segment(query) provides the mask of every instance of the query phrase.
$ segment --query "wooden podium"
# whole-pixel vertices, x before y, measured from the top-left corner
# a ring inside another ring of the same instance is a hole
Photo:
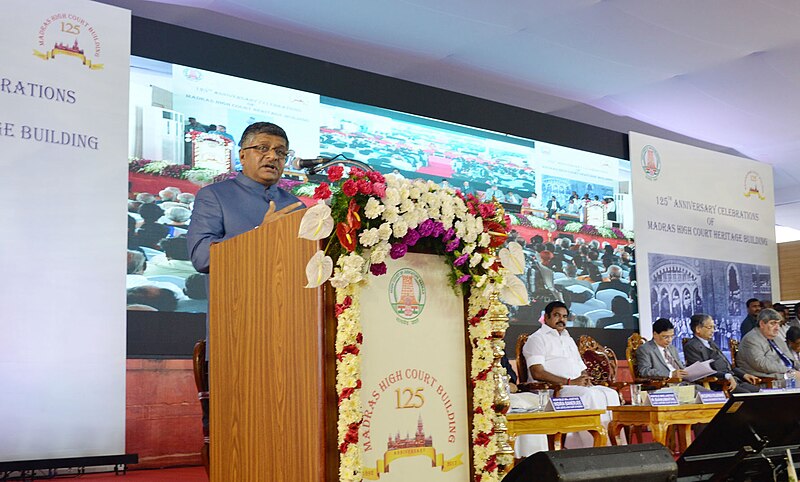
[[[322,288],[306,289],[305,265],[318,248],[318,243],[297,238],[298,227],[304,212],[300,211],[211,247],[209,365],[210,393],[210,481],[215,482],[270,480],[318,481],[338,479],[338,454],[336,444],[336,412],[333,297]]]

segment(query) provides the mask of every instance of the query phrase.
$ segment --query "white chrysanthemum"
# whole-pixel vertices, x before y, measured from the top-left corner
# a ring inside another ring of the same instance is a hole
[[[391,247],[389,243],[385,242],[381,242],[372,248],[370,255],[370,262],[374,264],[381,263],[385,261],[386,257],[390,251]]]
[[[383,241],[387,241],[391,237],[392,231],[392,227],[389,221],[384,223],[382,223],[378,229],[379,234],[379,238]]]
[[[469,263],[470,267],[474,268],[475,267],[483,261],[483,257],[481,253],[474,253],[471,257]]]
[[[393,233],[395,237],[400,238],[406,235],[408,230],[408,225],[405,220],[401,218],[394,222],[393,227]]]
[[[409,197],[410,199],[415,200],[419,199],[422,194],[422,191],[416,186],[412,186],[409,191]]]
[[[382,214],[382,218],[386,221],[390,223],[396,222],[399,218],[399,211],[397,207],[392,205],[387,205],[383,213]]]
[[[378,228],[371,228],[363,231],[359,236],[359,241],[362,246],[367,247],[371,247],[379,241],[379,237]]]
[[[385,206],[376,198],[370,197],[367,202],[364,210],[365,216],[369,219],[374,219],[381,215],[385,211]]]
[[[412,199],[408,198],[401,202],[399,209],[400,212],[403,213],[409,212],[415,208],[415,204]]]
[[[396,206],[400,203],[401,199],[400,193],[398,187],[387,187],[385,194],[383,198],[383,203],[388,206]]]
[[[484,232],[480,234],[478,241],[478,245],[482,247],[488,247],[491,241],[491,237],[488,233]]]

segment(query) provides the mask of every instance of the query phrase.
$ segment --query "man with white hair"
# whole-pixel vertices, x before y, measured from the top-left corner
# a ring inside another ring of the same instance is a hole
[[[630,284],[626,282],[622,281],[623,271],[621,267],[617,265],[612,265],[608,267],[607,275],[610,281],[602,281],[598,286],[596,292],[599,292],[603,290],[614,289],[622,292],[629,296],[630,292]]]

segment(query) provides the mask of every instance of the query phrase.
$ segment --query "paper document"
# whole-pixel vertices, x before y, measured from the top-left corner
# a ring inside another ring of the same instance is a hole
[[[689,366],[685,368],[687,375],[683,380],[691,382],[714,374],[717,372],[710,366],[713,360],[707,360],[700,362],[696,362]]]

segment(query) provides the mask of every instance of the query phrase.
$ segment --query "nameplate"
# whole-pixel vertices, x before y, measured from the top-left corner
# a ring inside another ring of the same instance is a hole
[[[671,391],[667,391],[663,392],[648,392],[648,396],[649,402],[651,406],[675,406],[679,405],[678,399],[675,393]]]
[[[759,393],[766,393],[783,392],[786,390],[782,388],[760,388]]]
[[[709,391],[707,392],[698,392],[698,397],[697,402],[700,403],[705,404],[726,403],[727,399],[723,391]]]
[[[585,408],[580,397],[573,396],[571,397],[554,397],[550,399],[551,404],[553,411],[559,411],[582,410]]]

